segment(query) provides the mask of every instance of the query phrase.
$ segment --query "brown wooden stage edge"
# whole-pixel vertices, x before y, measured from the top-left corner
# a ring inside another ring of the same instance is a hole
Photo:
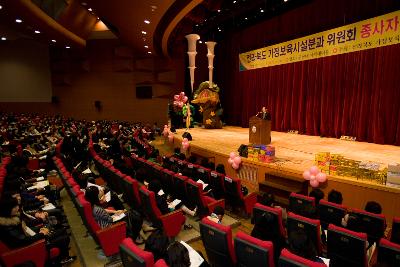
[[[193,128],[189,131],[194,139],[190,143],[189,153],[209,158],[217,164],[224,164],[227,175],[241,178],[243,184],[247,186],[250,191],[259,191],[272,190],[279,198],[280,202],[287,203],[287,198],[289,191],[295,191],[307,194],[311,189],[302,177],[303,171],[313,165],[315,152],[328,152],[340,154],[348,158],[356,160],[380,162],[384,164],[400,162],[400,147],[387,145],[383,145],[361,142],[353,142],[330,138],[285,133],[272,131],[271,136],[272,140],[271,145],[276,147],[276,161],[272,163],[260,163],[251,161],[242,157],[242,165],[238,172],[231,168],[227,161],[230,152],[237,150],[241,144],[249,144],[249,128],[226,126],[222,129],[213,129]],[[328,181],[320,187],[325,193],[325,200],[331,188],[342,192],[345,205],[351,208],[358,208],[363,209],[367,201],[373,200],[379,202],[383,208],[383,213],[387,216],[387,220],[390,224],[393,216],[400,216],[400,189],[352,178],[333,176],[328,176]],[[180,147],[184,129],[180,129],[175,136],[174,147]]]

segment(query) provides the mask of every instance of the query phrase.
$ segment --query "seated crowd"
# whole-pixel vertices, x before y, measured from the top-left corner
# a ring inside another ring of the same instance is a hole
[[[151,254],[156,265],[164,263],[168,266],[191,266],[193,253],[197,254],[197,266],[208,266],[207,262],[202,255],[184,242],[175,241],[176,233],[171,234],[161,217],[181,212],[183,219],[183,230],[193,229],[187,218],[197,217],[201,219],[200,232],[211,266],[246,265],[240,252],[240,238],[235,238],[235,250],[237,255],[224,255],[232,260],[221,265],[213,254],[223,256],[225,252],[214,252],[219,248],[210,248],[207,243],[207,233],[202,231],[203,226],[230,232],[230,227],[224,226],[225,203],[234,212],[239,205],[236,196],[228,192],[222,193],[209,181],[196,171],[202,169],[216,177],[223,177],[219,180],[221,187],[233,181],[225,175],[224,165],[216,166],[207,160],[185,155],[178,150],[172,156],[160,155],[151,143],[159,132],[158,128],[125,122],[107,121],[90,122],[67,119],[60,116],[46,117],[27,115],[1,114],[0,142],[2,146],[1,157],[12,157],[6,168],[4,183],[1,188],[0,229],[0,240],[10,249],[23,247],[42,239],[46,241],[48,256],[47,264],[56,266],[73,261],[77,257],[69,255],[70,232],[67,219],[64,215],[59,192],[62,188],[55,186],[45,178],[55,169],[62,172],[52,159],[59,159],[79,189],[75,197],[79,200],[79,194],[89,203],[94,220],[100,229],[108,229],[120,221],[126,224],[126,240],[121,241],[121,256],[123,260],[123,244],[129,247],[144,244],[144,250]],[[273,264],[284,267],[283,253],[291,253],[309,261],[324,264],[330,256],[330,233],[333,225],[356,233],[362,231],[368,233],[365,250],[378,245],[380,238],[385,237],[385,229],[377,234],[362,227],[364,215],[383,213],[379,203],[372,201],[366,204],[365,213],[346,210],[335,223],[325,219],[325,205],[341,208],[343,198],[340,192],[333,190],[329,193],[326,202],[324,192],[319,189],[315,189],[307,196],[293,194],[297,204],[286,208],[277,205],[273,193],[265,193],[258,197],[258,203],[247,201],[240,207],[252,214],[253,230],[248,238],[242,233],[237,236],[256,243],[267,241],[273,246],[272,252]],[[200,198],[207,197],[209,208],[205,212],[200,205],[179,191],[173,177],[181,177],[188,185],[193,178],[195,184],[201,185]],[[135,189],[141,205],[133,205],[122,181],[133,181],[140,185]],[[236,186],[229,189],[242,198],[252,195],[239,183],[239,193],[235,192]],[[341,266],[346,259],[338,263],[333,258],[331,266]],[[309,233],[314,225],[318,233],[316,237]],[[109,175],[113,172],[119,176],[119,181]],[[153,195],[156,212],[150,203]],[[56,144],[61,144],[60,151],[56,152]],[[160,174],[166,177],[170,174],[172,178],[160,178]]]

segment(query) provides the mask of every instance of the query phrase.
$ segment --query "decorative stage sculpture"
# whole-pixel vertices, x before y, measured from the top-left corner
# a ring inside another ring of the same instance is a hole
[[[220,108],[219,92],[220,90],[217,84],[213,84],[212,88],[209,88],[209,81],[205,81],[200,84],[199,87],[194,94],[194,100],[192,100],[192,103],[200,105],[200,111],[203,116],[203,125],[208,129],[215,129],[222,128],[222,123],[220,117],[222,114],[222,108]]]
[[[185,36],[188,41],[188,51],[187,53],[189,58],[189,62],[190,78],[191,88],[191,92],[193,92],[194,78],[194,72],[196,67],[195,64],[195,58],[197,53],[196,48],[196,44],[197,42],[200,38],[200,36],[196,34],[190,34]]]

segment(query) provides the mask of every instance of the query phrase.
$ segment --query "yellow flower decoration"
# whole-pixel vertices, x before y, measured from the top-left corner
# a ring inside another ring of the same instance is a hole
[[[203,109],[201,105],[199,111],[201,114],[203,111]]]
[[[215,116],[215,112],[213,110],[210,114],[212,117]]]
[[[211,125],[212,121],[211,119],[207,119],[206,122],[206,124]]]

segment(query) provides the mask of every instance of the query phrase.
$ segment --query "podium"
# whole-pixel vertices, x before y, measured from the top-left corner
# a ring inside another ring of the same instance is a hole
[[[267,145],[271,143],[271,121],[269,120],[264,120],[259,118],[255,116],[254,116],[250,118],[249,123],[249,143],[252,144],[260,144]]]

